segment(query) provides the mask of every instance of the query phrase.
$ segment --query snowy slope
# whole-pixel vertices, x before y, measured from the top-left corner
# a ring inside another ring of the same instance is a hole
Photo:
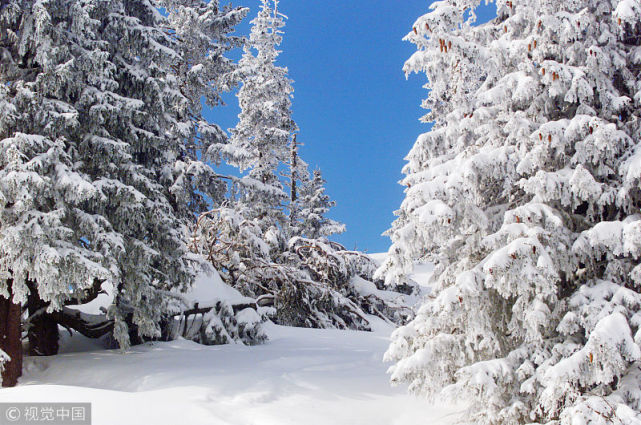
[[[25,375],[17,388],[0,390],[1,401],[88,401],[93,403],[94,425],[172,424],[305,425],[404,425],[452,423],[456,409],[431,406],[424,401],[407,395],[404,388],[390,388],[382,356],[388,345],[389,327],[380,321],[374,333],[348,331],[303,329],[266,325],[271,340],[266,345],[251,347],[236,345],[206,347],[184,340],[140,346],[123,355],[114,350],[64,354],[49,358],[27,358]]]

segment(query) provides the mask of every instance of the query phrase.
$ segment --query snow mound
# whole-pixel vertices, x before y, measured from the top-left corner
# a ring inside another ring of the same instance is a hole
[[[220,301],[226,301],[232,304],[254,303],[254,299],[241,295],[240,292],[223,282],[218,272],[215,269],[211,268],[196,277],[191,290],[185,295],[185,299],[192,304],[197,302],[201,305],[213,305]]]

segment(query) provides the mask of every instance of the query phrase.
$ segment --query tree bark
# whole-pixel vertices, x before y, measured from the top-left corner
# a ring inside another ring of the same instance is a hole
[[[64,327],[75,330],[81,334],[89,338],[99,338],[113,331],[114,321],[107,319],[105,315],[98,315],[82,313],[64,306],[63,310],[50,313],[49,317],[57,323]]]
[[[10,357],[10,361],[4,364],[4,369],[2,373],[2,387],[12,387],[16,385],[19,377],[22,375],[22,364],[23,354],[21,336],[21,305],[13,303],[12,296],[12,280],[8,280],[9,298],[0,297],[0,349]]]
[[[205,314],[209,312],[214,309],[214,306],[200,308],[198,303],[196,303],[193,309],[186,310],[181,312],[173,315],[174,317],[182,315],[188,316],[196,314]],[[240,303],[238,304],[232,304],[231,306],[233,310],[234,314],[236,314],[241,311],[247,308],[251,308],[257,310],[257,303]]]
[[[35,282],[29,282],[28,285],[30,292],[27,306],[30,319],[28,329],[29,355],[34,356],[48,356],[57,354],[59,347],[59,334],[58,323],[45,311],[48,304],[40,299]]]
[[[50,303],[42,301],[39,295],[36,282],[29,281],[28,286],[30,292],[27,305],[29,316],[28,338],[29,344],[29,355],[36,356],[48,356],[57,354],[59,349],[59,324],[66,327],[75,329],[83,335],[93,338],[99,337],[111,331],[113,324],[101,319],[101,315],[96,317],[89,315],[81,317],[81,313],[64,307],[62,311],[51,313],[45,312]],[[86,289],[80,297],[69,300],[66,305],[84,304],[94,300],[103,292],[101,286],[104,280],[95,279],[92,286]]]
[[[293,227],[297,219],[296,215],[295,204],[297,200],[298,196],[297,191],[297,180],[300,176],[297,176],[297,163],[298,159],[297,146],[297,136],[295,133],[292,143],[291,148],[290,181],[291,186],[290,189],[290,223]]]

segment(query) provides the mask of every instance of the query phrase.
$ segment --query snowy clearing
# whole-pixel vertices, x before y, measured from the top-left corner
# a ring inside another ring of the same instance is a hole
[[[381,322],[374,333],[363,332],[291,328],[270,324],[266,326],[270,339],[265,345],[250,347],[240,345],[204,346],[184,340],[133,347],[127,354],[105,350],[69,353],[47,358],[26,358],[25,374],[17,387],[0,391],[2,401],[92,401],[94,425],[132,424],[199,424],[280,425],[295,424],[342,425],[388,425],[441,424],[454,422],[458,409],[431,406],[423,400],[407,395],[405,388],[391,388],[386,373],[387,365],[380,360],[388,346],[391,328]],[[75,337],[66,343],[66,351],[72,351],[87,348],[83,337]]]

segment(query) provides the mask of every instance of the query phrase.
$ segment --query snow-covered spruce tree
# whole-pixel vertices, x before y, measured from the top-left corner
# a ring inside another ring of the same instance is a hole
[[[300,188],[297,199],[291,201],[296,206],[298,223],[295,224],[297,228],[297,234],[310,239],[314,239],[325,238],[332,235],[345,232],[345,225],[337,222],[325,216],[335,204],[325,192],[325,183],[320,170],[316,169],[310,179],[309,174],[302,176]]]
[[[80,134],[86,125],[74,103],[82,103],[85,108],[118,99],[101,98],[100,91],[107,91],[117,85],[110,76],[113,69],[95,36],[99,24],[79,2],[13,2],[3,3],[0,13],[2,53],[0,101],[3,113],[0,119],[0,251],[0,288],[3,334],[0,338],[3,350],[12,358],[3,373],[3,385],[14,385],[21,372],[21,310],[31,292],[43,305],[35,305],[37,311],[47,306],[55,310],[61,309],[67,301],[84,296],[84,290],[91,288],[95,279],[104,279],[118,264],[103,254],[112,249],[116,255],[123,243],[112,236],[110,228],[89,210],[97,203],[106,200],[87,175],[78,169],[78,142],[91,143],[91,135]],[[48,354],[57,349],[57,336],[41,344],[31,340],[32,348]],[[43,329],[57,333],[57,323],[39,318],[38,323]],[[90,91],[88,81],[103,88]],[[87,112],[83,118],[89,121]]]
[[[236,24],[246,16],[248,9],[244,8],[221,7],[219,1],[165,0],[161,2],[168,14],[169,29],[181,59],[173,68],[178,78],[177,86],[182,97],[178,108],[183,117],[190,117],[192,126],[182,125],[178,127],[180,136],[186,141],[186,149],[189,154],[182,157],[175,168],[179,177],[171,187],[172,194],[182,199],[181,205],[189,207],[185,211],[193,217],[193,211],[203,212],[211,205],[222,205],[228,186],[219,177],[210,166],[203,163],[204,159],[217,165],[221,160],[221,147],[227,144],[227,137],[220,127],[205,120],[202,116],[202,98],[210,108],[221,104],[220,93],[232,89],[238,82],[237,65],[223,56],[229,49],[242,46],[243,38],[230,35]],[[179,335],[207,345],[228,343],[237,341],[249,344],[258,343],[266,339],[261,326],[261,320],[250,305],[238,306],[221,301],[212,306],[204,305],[190,305],[179,302],[179,296],[169,309],[172,314],[180,314],[188,333],[177,333],[173,330],[175,323],[170,320],[167,324],[168,337]],[[211,255],[207,255],[205,260],[210,260]]]
[[[404,280],[416,260],[430,260],[436,263],[432,295],[411,323],[395,332],[386,359],[397,362],[391,369],[393,382],[409,382],[411,391],[472,402],[468,418],[481,424],[515,424],[532,423],[577,424],[641,423],[641,265],[641,225],[639,180],[641,176],[641,76],[641,5],[637,0],[553,2],[549,1],[497,1],[497,19],[475,28],[473,13],[480,1],[444,1],[433,3],[431,12],[419,18],[406,39],[416,44],[419,50],[405,64],[405,72],[426,72],[430,94],[422,106],[430,111],[423,121],[433,122],[432,130],[420,136],[406,159],[406,196],[391,230],[390,258],[377,273],[391,284]]]
[[[176,204],[185,209],[186,215],[192,215],[194,211],[202,212],[207,210],[211,203],[218,205],[224,200],[228,187],[205,161],[217,164],[221,161],[219,147],[227,142],[227,134],[217,125],[203,119],[203,101],[209,108],[222,104],[220,96],[222,92],[231,90],[238,82],[233,76],[237,64],[224,56],[226,52],[242,46],[243,38],[230,35],[238,23],[247,15],[248,8],[221,6],[219,0],[205,1],[181,0],[160,0],[158,4],[165,9],[167,16],[166,30],[172,39],[174,48],[180,60],[172,64],[172,72],[177,75],[174,89],[179,94],[175,100],[174,106],[178,112],[178,118],[173,129],[183,141],[184,151],[174,166],[174,183],[171,188],[172,195],[181,201]]]
[[[291,115],[292,84],[287,75],[287,69],[276,65],[284,24],[284,16],[278,14],[278,0],[263,0],[257,17],[251,21],[251,31],[234,77],[240,80],[242,84],[237,96],[240,108],[239,121],[231,133],[228,143],[219,146],[220,156],[229,164],[238,168],[242,172],[249,170],[247,174],[232,183],[234,198],[226,205],[202,216],[196,233],[194,249],[204,254],[219,271],[225,281],[246,295],[256,297],[278,291],[280,280],[290,281],[290,277],[276,279],[273,273],[280,274],[286,267],[282,264],[290,226],[285,213],[287,197],[279,172],[287,166],[291,151],[294,147],[293,135],[297,129]],[[296,275],[297,271],[293,269],[284,273]],[[268,281],[273,286],[267,289]]]
[[[265,236],[269,233],[282,239],[282,230],[287,221],[284,211],[284,205],[287,198],[279,177],[279,168],[287,163],[292,136],[297,127],[291,116],[291,100],[293,89],[285,68],[277,66],[275,62],[280,52],[276,49],[283,39],[281,29],[284,25],[284,17],[277,12],[278,0],[263,0],[258,16],[252,22],[251,32],[235,75],[243,82],[237,96],[240,108],[239,121],[232,133],[228,144],[222,148],[222,156],[230,164],[237,167],[242,171],[250,170],[240,181],[240,196],[237,202],[251,217],[260,226]]]
[[[264,0],[257,17],[251,21],[252,26],[250,36],[244,47],[244,53],[232,77],[242,83],[237,96],[241,110],[237,126],[232,130],[230,139],[216,146],[218,155],[227,163],[238,168],[241,172],[250,171],[239,179],[234,179],[231,186],[232,200],[200,217],[194,240],[193,249],[206,257],[220,273],[225,281],[247,295],[256,296],[260,291],[262,267],[254,267],[255,263],[270,264],[272,255],[277,255],[285,249],[285,237],[283,229],[286,224],[284,205],[287,197],[279,177],[279,169],[287,160],[290,141],[296,126],[291,117],[291,98],[293,90],[285,68],[276,66],[275,61],[279,53],[277,47],[282,40],[283,17],[276,12],[277,2]]]
[[[188,288],[194,273],[185,241],[186,227],[203,208],[202,195],[216,196],[206,189],[214,187],[198,158],[198,148],[193,140],[185,145],[185,135],[197,133],[192,129],[198,113],[191,76],[173,69],[183,60],[184,46],[177,45],[176,30],[167,30],[167,20],[157,12],[160,4],[143,1],[6,1],[0,10],[2,61],[0,100],[3,112],[0,121],[0,274],[0,313],[27,305],[30,346],[32,354],[56,353],[58,322],[93,336],[112,330],[123,348],[131,336],[159,336],[159,324],[169,292]],[[104,280],[116,286],[114,301],[104,326],[86,323],[66,306],[89,301],[97,295]],[[4,333],[18,338],[2,338],[2,350],[12,357],[3,374],[3,384],[13,385],[20,372],[20,317],[3,321],[3,326],[17,323],[18,329],[2,329]],[[213,8],[205,21],[212,26],[216,21]],[[220,19],[219,25],[228,27],[232,19]],[[200,129],[202,139],[208,131]]]

